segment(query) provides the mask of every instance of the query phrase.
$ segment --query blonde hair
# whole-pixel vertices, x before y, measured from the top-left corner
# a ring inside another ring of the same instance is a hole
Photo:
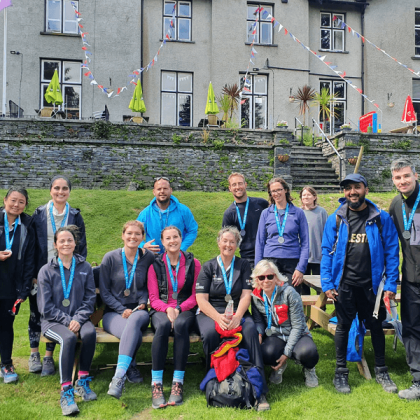
[[[238,248],[242,240],[242,238],[239,231],[236,227],[232,226],[226,226],[219,230],[217,238],[217,243],[219,243],[224,233],[230,233],[234,235],[236,242]]]
[[[143,237],[145,233],[145,232],[143,223],[137,220],[129,220],[131,221],[127,221],[123,226],[122,233],[124,234],[126,230],[127,230],[129,226],[135,226],[139,228],[142,232]]]
[[[255,267],[251,275],[252,281],[252,287],[257,289],[261,289],[259,282],[258,277],[270,269],[275,275],[275,281],[277,285],[281,285],[284,282],[288,282],[287,277],[280,273],[276,265],[271,261],[266,259],[262,259],[264,260],[259,261]]]
[[[240,177],[242,178],[244,183],[246,182],[245,177],[242,173],[236,172],[232,173],[231,173],[228,178],[229,186],[230,184],[230,182],[231,178],[236,177]]]

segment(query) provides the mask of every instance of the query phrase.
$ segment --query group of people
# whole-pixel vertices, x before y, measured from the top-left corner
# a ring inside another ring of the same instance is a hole
[[[269,410],[264,365],[272,366],[270,382],[280,384],[289,358],[301,365],[307,387],[319,386],[315,368],[319,358],[316,346],[306,325],[300,294],[311,294],[302,282],[304,274],[320,274],[323,291],[334,301],[338,322],[335,338],[337,362],[333,384],[339,392],[350,393],[346,363],[347,342],[351,324],[356,316],[370,328],[375,355],[375,373],[377,382],[388,392],[397,392],[397,387],[389,376],[385,361],[385,343],[382,322],[385,318],[385,309],[377,290],[383,290],[386,298],[394,299],[399,275],[398,237],[403,251],[401,306],[404,343],[413,380],[413,386],[398,393],[402,399],[420,399],[420,279],[420,231],[419,186],[414,166],[407,159],[392,163],[392,179],[400,194],[391,202],[390,215],[365,198],[368,191],[367,179],[357,174],[348,175],[341,183],[345,196],[336,212],[328,218],[327,211],[318,205],[316,191],[308,185],[300,192],[301,208],[293,205],[289,185],[281,178],[274,178],[267,184],[268,200],[248,196],[244,175],[232,173],[227,181],[235,202],[224,212],[222,227],[217,236],[219,255],[201,265],[188,250],[197,237],[198,226],[190,210],[173,196],[169,178],[155,178],[153,192],[154,198],[136,219],[125,223],[122,230],[123,247],[105,254],[99,269],[99,290],[105,309],[102,322],[104,330],[120,339],[119,352],[115,373],[109,386],[108,395],[121,398],[125,382],[139,383],[144,380],[137,368],[136,354],[142,343],[142,335],[150,323],[154,333],[152,348],[152,406],[156,409],[183,403],[183,387],[190,342],[189,334],[197,328],[202,340],[207,370],[213,366],[212,356],[223,340],[223,332],[242,329],[241,346],[247,350],[251,361],[259,370],[262,380],[262,391],[256,406],[258,411]],[[12,187],[6,195],[0,217],[0,250],[0,336],[1,376],[6,384],[19,380],[12,363],[13,321],[21,303],[29,297],[31,314],[28,327],[30,346],[29,371],[49,375],[55,372],[53,354],[55,345],[60,344],[59,366],[61,389],[60,403],[64,416],[80,411],[74,399],[75,394],[88,401],[98,398],[90,386],[92,379],[89,373],[96,346],[96,331],[90,319],[96,299],[95,283],[92,269],[86,261],[87,249],[84,222],[79,210],[67,204],[72,185],[64,175],[52,178],[50,190],[51,200],[29,216],[23,212],[28,203],[28,195],[25,189]],[[170,396],[166,399],[163,387],[163,375],[170,334],[174,337],[174,370]],[[72,368],[78,338],[82,341],[78,378],[72,386]],[[40,333],[49,339],[42,363],[39,351]],[[379,306],[379,316],[373,317],[375,305]]]

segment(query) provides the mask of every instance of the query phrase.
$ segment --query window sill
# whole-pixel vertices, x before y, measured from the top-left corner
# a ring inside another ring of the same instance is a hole
[[[278,44],[268,44],[254,43],[253,45],[260,47],[278,47]],[[249,46],[253,43],[247,42],[245,42],[245,45],[249,45]]]
[[[41,31],[40,34],[41,35],[59,36],[70,37],[80,37],[80,34],[63,33],[53,32],[47,32]]]
[[[176,40],[174,39],[169,40],[165,38],[166,40],[166,42],[177,43],[196,44],[195,43],[195,41]],[[163,42],[163,39],[158,40],[161,42]]]
[[[420,60],[420,56],[412,56],[411,59],[414,60]]]
[[[349,54],[349,51],[344,51],[334,50],[320,49],[317,51],[321,52],[334,53],[345,54]]]

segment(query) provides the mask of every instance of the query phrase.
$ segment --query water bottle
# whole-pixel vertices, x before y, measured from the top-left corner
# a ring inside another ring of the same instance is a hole
[[[232,320],[233,314],[234,305],[233,300],[230,300],[225,310],[225,314],[224,314],[226,318],[230,321]]]

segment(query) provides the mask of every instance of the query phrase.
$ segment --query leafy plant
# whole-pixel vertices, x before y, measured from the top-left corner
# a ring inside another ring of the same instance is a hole
[[[172,135],[172,139],[175,144],[180,144],[182,140],[182,137],[175,134],[175,133]]]
[[[210,131],[205,129],[204,128],[201,134],[200,134],[202,139],[205,144],[208,142],[210,134]]]
[[[222,119],[225,121],[227,121],[228,117],[228,113],[230,109],[231,105],[231,98],[226,93],[217,97],[217,100],[219,104],[222,111],[223,111],[223,115]]]
[[[319,106],[319,115],[322,115],[322,122],[330,121],[332,113],[333,118],[339,115],[333,110],[331,113],[331,105],[334,105],[336,99],[339,94],[331,94],[329,88],[322,88],[320,93],[315,91],[315,95],[312,101],[311,106]]]
[[[240,96],[241,89],[240,89],[236,83],[231,85],[225,84],[225,85],[222,89],[222,91],[223,95],[227,95],[229,99],[230,120],[233,116],[233,113],[238,107]]]
[[[299,100],[299,115],[303,115],[303,120],[305,126],[306,124],[306,113],[309,109],[309,102],[313,100],[315,97],[316,93],[315,89],[314,89],[307,85],[305,85],[301,88],[298,88],[297,92],[294,96],[295,100]]]

